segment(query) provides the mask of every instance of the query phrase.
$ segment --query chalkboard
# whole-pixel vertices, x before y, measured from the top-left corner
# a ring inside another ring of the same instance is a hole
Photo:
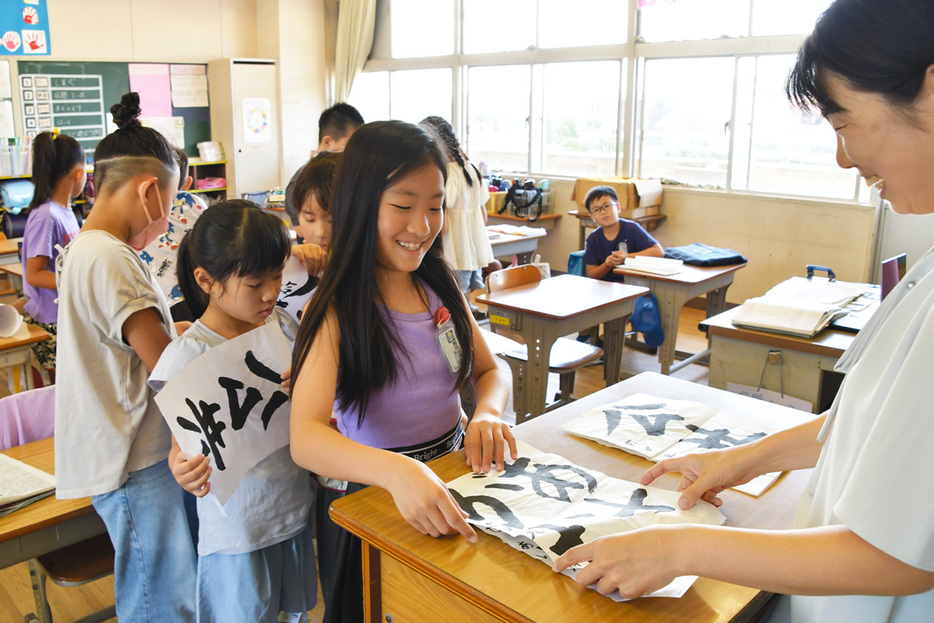
[[[80,141],[86,151],[91,152],[106,133],[106,118],[111,106],[119,102],[122,95],[130,90],[129,62],[81,62],[33,60],[18,60],[18,70],[24,130],[28,136],[55,127]],[[183,117],[185,150],[190,155],[198,155],[197,142],[210,141],[210,107],[176,107],[171,107],[171,117]],[[145,106],[141,116],[146,116]]]

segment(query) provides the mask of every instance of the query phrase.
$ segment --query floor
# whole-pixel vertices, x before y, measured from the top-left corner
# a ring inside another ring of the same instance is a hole
[[[65,588],[49,583],[48,597],[56,621],[72,621],[113,603],[113,576],[109,577],[82,586]],[[27,614],[34,612],[35,608],[27,563],[0,570],[0,621],[11,622],[23,621]],[[704,316],[704,310],[685,308],[681,317],[677,345],[679,350],[693,353],[706,348],[706,336],[696,328]],[[622,372],[624,376],[631,376],[646,371],[658,372],[660,368],[656,356],[627,347],[625,353]],[[573,396],[582,397],[605,387],[602,365],[593,365],[578,371]],[[671,375],[689,381],[707,384],[708,367],[694,363]],[[319,593],[319,605],[309,613],[309,622],[320,623],[323,616],[322,600]],[[0,397],[9,393],[6,371],[0,371]],[[558,379],[553,373],[549,380],[549,395],[557,393]],[[504,419],[515,423],[515,413],[508,408]],[[502,361],[501,366],[509,374],[509,367]]]

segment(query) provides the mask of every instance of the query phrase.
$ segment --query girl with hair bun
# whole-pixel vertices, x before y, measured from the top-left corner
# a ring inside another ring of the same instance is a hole
[[[79,224],[70,204],[82,191],[86,182],[84,150],[75,139],[55,131],[39,133],[33,141],[33,171],[32,180],[35,187],[23,236],[21,255],[23,266],[23,293],[27,299],[24,308],[26,322],[39,326],[49,332],[50,340],[36,344],[33,349],[40,363],[46,370],[54,371],[56,364],[55,358],[58,310],[55,274],[55,261],[59,254],[58,248],[63,248],[79,234]]]
[[[95,204],[81,231],[58,258],[59,311],[58,370],[55,412],[56,495],[63,499],[90,496],[95,509],[104,522],[116,553],[114,567],[117,617],[121,620],[138,622],[195,621],[195,553],[186,510],[186,498],[195,499],[176,484],[167,461],[172,438],[146,381],[167,344],[177,335],[166,298],[138,253],[167,229],[168,217],[180,176],[175,150],[160,133],[139,123],[139,96],[129,92],[110,110],[119,129],[101,140],[95,152]]]

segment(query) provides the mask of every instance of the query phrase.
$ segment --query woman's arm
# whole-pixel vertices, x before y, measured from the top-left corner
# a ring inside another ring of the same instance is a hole
[[[47,269],[48,262],[50,258],[43,256],[34,256],[26,259],[23,265],[23,274],[24,278],[29,285],[35,288],[43,288],[53,290],[57,290],[55,274]]]
[[[471,317],[473,332],[473,363],[472,378],[475,383],[474,392],[476,403],[474,414],[468,426],[466,439],[467,465],[473,469],[474,473],[488,472],[494,464],[497,471],[504,469],[504,455],[507,444],[512,458],[519,458],[515,439],[508,425],[501,419],[508,401],[510,385],[508,376],[497,366],[496,361],[486,342],[476,321]]]
[[[585,585],[597,584],[597,590],[606,594],[618,589],[624,597],[636,597],[661,588],[679,575],[695,575],[778,593],[806,595],[909,595],[934,589],[934,573],[915,568],[879,550],[842,525],[787,531],[764,531],[708,526],[680,525],[676,526],[657,526],[597,540],[570,550],[557,560],[553,568],[558,572],[572,564],[588,560],[593,562],[577,573],[577,581]]]
[[[390,492],[403,518],[424,534],[435,536],[460,533],[473,542],[477,535],[466,522],[464,514],[450,495],[444,483],[426,466],[401,454],[370,447],[350,440],[328,425],[335,399],[338,375],[340,330],[333,308],[328,313],[293,384],[290,432],[292,457],[296,464],[322,476],[382,487]]]

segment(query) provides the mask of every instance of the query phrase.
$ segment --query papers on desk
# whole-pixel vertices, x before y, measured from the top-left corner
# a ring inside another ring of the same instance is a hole
[[[715,506],[702,501],[689,511],[681,510],[678,505],[679,493],[610,477],[596,471],[577,466],[561,456],[542,452],[518,441],[520,459],[507,459],[505,471],[476,474],[469,473],[448,483],[448,488],[461,507],[469,514],[468,522],[518,550],[549,565],[570,548],[605,536],[656,524],[699,523],[720,526],[726,519]],[[681,597],[693,583],[695,576],[683,576],[648,597]],[[562,572],[573,578],[584,565],[578,565]],[[624,600],[617,592],[608,596],[617,601]]]
[[[624,265],[625,269],[651,274],[665,276],[673,275],[679,273],[682,269],[683,261],[678,259],[671,259],[662,257],[642,256],[630,256],[625,258]]]
[[[802,277],[792,277],[770,289],[764,296],[770,298],[778,298],[797,301],[803,301],[830,306],[841,307],[852,301],[861,295],[865,289],[866,285],[848,282],[830,281],[826,278],[814,277],[810,279]]]
[[[505,224],[500,224],[496,225],[489,225],[486,227],[488,235],[496,233],[528,237],[536,237],[546,235],[546,230],[543,228],[535,228],[527,226],[517,226]]]
[[[698,402],[661,398],[644,394],[634,394],[622,400],[600,406],[564,424],[562,428],[568,432],[655,461],[683,456],[693,453],[743,445],[765,436],[774,430]],[[760,475],[749,482],[733,488],[753,496],[759,496],[779,477],[780,471]]]
[[[2,454],[0,454],[0,517],[4,516],[27,505],[53,494],[55,489],[55,481],[54,476],[36,468]]]

